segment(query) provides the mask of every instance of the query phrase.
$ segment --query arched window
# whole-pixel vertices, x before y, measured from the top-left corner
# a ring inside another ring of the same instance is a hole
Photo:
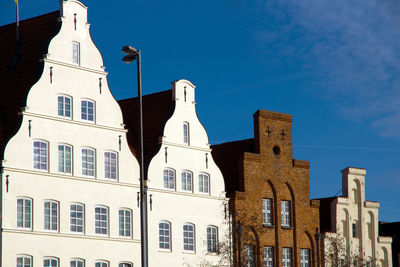
[[[188,171],[183,171],[181,175],[182,189],[183,191],[187,191],[192,192],[192,173]]]
[[[70,260],[70,267],[82,267],[86,266],[84,264],[84,260],[80,259],[74,259]]]
[[[183,225],[183,247],[184,251],[188,251],[193,252],[195,251],[195,229],[194,225],[190,223],[187,223]]]
[[[205,173],[200,173],[198,177],[199,177],[199,192],[202,193],[209,193],[209,179],[210,181],[209,175]]]
[[[48,142],[39,140],[33,142],[33,165],[34,169],[45,171],[49,170],[48,169]]]
[[[16,266],[19,267],[31,267],[32,265],[32,256],[26,255],[18,255],[16,259]]]
[[[43,267],[56,267],[60,266],[58,264],[58,259],[56,258],[50,257],[46,257],[48,258],[44,258],[43,265]]]
[[[70,231],[74,233],[83,233],[84,231],[84,214],[85,208],[84,210],[84,205],[79,203],[72,203],[70,206]]]
[[[105,178],[115,180],[117,179],[118,171],[118,157],[116,152],[109,151],[105,151],[107,152],[104,152],[104,164]]]
[[[207,229],[207,252],[213,253],[218,252],[218,231],[217,227],[213,226],[208,226]]]
[[[28,229],[32,229],[32,199],[26,198],[18,198],[17,201],[17,227],[20,228]]]
[[[109,265],[108,261],[100,260],[95,262],[95,267],[109,267]]]
[[[162,250],[166,250],[170,251],[171,249],[171,225],[169,222],[165,221],[161,221],[160,223],[159,221],[159,249]]]
[[[60,95],[58,96],[57,97],[57,112],[58,116],[69,119],[71,119],[72,115],[72,98],[68,96]]]
[[[164,188],[169,189],[175,190],[175,170],[171,169],[164,169],[163,174],[164,184]]]
[[[96,206],[95,209],[95,233],[101,235],[108,235],[108,220],[109,222],[108,213],[108,208],[104,206]]]
[[[189,128],[189,124],[188,122],[184,122],[183,125],[183,143],[189,145],[190,141]]]
[[[132,263],[122,262],[124,263],[119,263],[118,267],[132,267],[133,266]]]
[[[69,145],[63,144],[59,144],[58,147],[58,172],[66,174],[72,174],[72,147]]]
[[[131,231],[132,223],[131,225],[132,219],[131,214],[131,210],[127,209],[120,209],[119,212],[119,235],[122,236],[127,237],[131,237]]]
[[[59,213],[59,205],[57,201],[49,200],[48,200],[44,202],[44,228],[45,230],[54,231],[58,231]]]
[[[85,176],[91,177],[95,177],[95,163],[96,161],[95,150],[90,148],[82,148],[81,152],[82,158],[82,175]]]

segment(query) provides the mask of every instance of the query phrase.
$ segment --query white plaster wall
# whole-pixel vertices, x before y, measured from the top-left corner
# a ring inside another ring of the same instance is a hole
[[[101,56],[91,39],[87,22],[87,7],[75,0],[61,2],[62,15],[62,26],[58,35],[50,42],[48,55],[44,58],[44,70],[41,78],[30,90],[27,101],[27,106],[22,113],[23,119],[19,132],[8,142],[5,153],[3,178],[9,176],[9,191],[3,194],[3,249],[2,266],[15,266],[17,254],[27,254],[33,256],[33,266],[43,266],[43,257],[50,256],[59,258],[61,266],[69,266],[70,258],[83,258],[86,262],[86,266],[94,266],[95,259],[109,260],[112,267],[123,261],[131,262],[136,266],[140,266],[140,229],[136,195],[138,191],[139,167],[128,146],[120,108],[109,90]],[[25,230],[17,228],[16,210],[17,198],[23,196],[33,199],[33,229]],[[33,144],[34,140],[43,140],[48,142],[49,152],[49,171],[40,171],[33,169]],[[85,204],[85,234],[71,233],[69,228],[70,204],[75,202]],[[55,200],[59,202],[59,232],[44,231],[44,200]],[[71,145],[73,149],[73,175],[66,175],[58,172],[57,145],[61,143]],[[96,150],[96,174],[94,178],[83,177],[81,167],[81,150],[84,146],[92,148]],[[95,235],[94,207],[100,205],[109,207],[109,236]],[[117,152],[118,156],[118,180],[104,179],[104,154],[105,150]],[[132,210],[132,237],[119,237],[118,211],[121,207]],[[72,119],[57,117],[57,98],[59,94],[70,96],[72,100]],[[81,121],[81,99],[89,99],[95,102],[95,123]],[[80,65],[72,64],[72,40],[80,43]],[[74,13],[77,18],[77,31],[74,30]],[[103,79],[100,92],[99,78]],[[6,179],[3,179],[3,188],[6,188]],[[52,67],[52,82],[50,82],[50,71]],[[31,127],[31,136],[29,136],[29,120]]]

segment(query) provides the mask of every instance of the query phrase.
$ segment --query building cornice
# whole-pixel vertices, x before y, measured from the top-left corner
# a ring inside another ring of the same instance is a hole
[[[103,66],[100,67],[104,70],[98,70],[90,68],[84,67],[78,65],[59,61],[46,58],[51,55],[50,54],[46,54],[43,59],[39,60],[42,62],[43,62],[47,63],[71,68],[83,71],[95,73],[101,75],[108,75],[108,72],[104,71],[105,67]]]
[[[207,152],[211,153],[211,149],[209,148],[205,148],[189,145],[180,144],[171,142],[164,141],[163,138],[165,137],[161,137],[160,140],[160,144],[167,146],[173,146],[188,149],[196,150],[200,151]]]

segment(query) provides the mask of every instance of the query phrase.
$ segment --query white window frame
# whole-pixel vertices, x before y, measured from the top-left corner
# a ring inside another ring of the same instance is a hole
[[[291,248],[282,248],[282,266],[285,267],[291,267],[292,265],[292,252]]]
[[[41,140],[34,140],[33,143],[33,167],[34,169],[39,171],[48,172],[49,166],[49,144],[47,141]],[[45,148],[42,147],[42,145],[45,145]],[[36,147],[36,145],[37,144],[40,146]]]
[[[170,168],[167,168],[163,170],[163,183],[164,189],[173,190],[177,189],[176,188],[176,172],[175,170]]]
[[[159,235],[159,250],[162,251],[170,251],[172,250],[171,229],[171,223],[167,221],[160,221],[158,225]]]
[[[54,257],[46,257],[44,258],[43,259],[43,267],[58,267],[59,265],[59,259]],[[45,265],[45,263],[48,259],[49,260],[50,265]],[[57,265],[53,265],[53,260],[56,264]]]
[[[72,171],[73,165],[72,167],[73,161],[73,149],[71,145],[65,144],[58,144],[57,148],[58,150],[58,172],[61,173],[69,175],[72,175]],[[69,153],[69,159],[67,150],[69,149],[70,150]],[[61,149],[62,147],[62,151]],[[69,166],[68,165],[69,162]],[[68,170],[69,167],[69,171]]]
[[[95,101],[87,99],[81,99],[81,117],[80,115],[81,120],[86,122],[95,123],[96,115],[96,106]],[[90,109],[89,107],[89,103],[93,104],[92,105],[92,109]],[[92,115],[92,119],[89,119],[89,116]],[[83,109],[87,110],[84,113]],[[92,110],[92,113],[88,112],[91,110]]]
[[[243,266],[248,267],[255,267],[255,249],[254,245],[245,244],[244,247],[245,265]]]
[[[300,266],[303,267],[310,267],[310,250],[308,249],[300,249]]]
[[[103,206],[97,205],[99,206],[95,206],[95,234],[98,235],[104,236],[108,236],[109,232],[109,208],[105,206]],[[100,212],[97,211],[97,209],[100,209]],[[103,212],[105,209],[105,215]],[[103,233],[104,231],[102,230],[105,230],[105,233]],[[102,217],[105,216],[105,219]],[[97,217],[100,216],[100,218]]]
[[[282,200],[281,203],[281,226],[284,227],[291,227],[291,202],[287,200]]]
[[[206,230],[207,236],[207,252],[210,253],[218,253],[218,228],[215,226],[210,225],[208,226],[207,227],[207,232]]]
[[[72,106],[73,102],[72,101],[72,97],[64,95],[57,95],[57,115],[60,117],[68,119],[72,119]],[[69,106],[66,102],[67,98],[69,101]],[[69,116],[68,114],[69,111]]]
[[[199,188],[199,192],[205,194],[209,194],[210,192],[210,175],[206,173],[200,173],[198,176]]]
[[[81,160],[82,176],[94,178],[96,175],[96,150],[92,148],[86,147],[85,147],[81,149]],[[93,152],[93,155],[88,155],[89,153],[90,152],[88,151]],[[89,161],[90,158],[93,158],[93,162]],[[93,164],[93,169],[90,168],[91,165],[89,164]],[[90,172],[93,171],[93,175],[90,175]]]
[[[16,215],[17,221],[17,228],[23,229],[30,230],[32,229],[32,225],[33,221],[32,218],[33,204],[33,200],[29,198],[25,197],[18,197],[17,200],[17,217]],[[19,212],[19,203],[20,199],[22,202],[22,212]],[[29,213],[27,213],[27,207],[26,203],[29,202]],[[29,215],[29,220],[26,219],[27,215]],[[29,226],[27,226],[27,222],[29,222]],[[19,214],[21,214],[21,218],[20,218]]]
[[[54,200],[45,200],[44,203],[44,224],[43,226],[46,231],[58,232],[59,228],[59,202]],[[55,205],[56,209],[53,209]],[[48,209],[48,213],[46,212]],[[45,206],[50,205],[47,207]]]
[[[195,225],[191,223],[185,223],[183,226],[183,248],[184,252],[188,252],[195,253],[196,236],[195,235]]]
[[[133,264],[130,262],[120,262],[118,266],[119,267],[133,267]]]
[[[262,211],[263,225],[273,226],[273,204],[272,199],[268,198],[263,198],[262,201]]]
[[[80,65],[80,43],[75,41],[73,41],[72,44],[72,63],[75,64]]]
[[[104,152],[104,177],[107,179],[114,180],[118,180],[118,153],[117,153],[113,151],[108,151],[108,150]]]
[[[70,262],[70,267],[85,267],[85,261],[83,259],[75,258],[73,259],[71,259]],[[78,265],[81,264],[81,266]],[[73,264],[75,265],[72,265]]]
[[[28,255],[17,255],[16,260],[16,266],[19,267],[32,267],[32,256]],[[22,261],[22,263],[19,263],[18,260],[21,259]]]
[[[187,122],[183,122],[183,143],[189,145],[190,145],[190,124]]]
[[[270,246],[265,246],[263,251],[264,267],[273,267],[274,261],[274,247]]]
[[[97,260],[95,263],[95,267],[109,267],[109,262],[104,260]]]
[[[185,170],[181,172],[181,183],[182,191],[191,192],[193,192],[193,173],[189,171]]]
[[[121,208],[123,209],[119,209],[119,236],[124,237],[132,237],[132,212],[131,210],[126,208]]]
[[[76,234],[84,234],[85,232],[85,207],[83,204],[79,203],[70,203],[70,217],[69,215],[70,220],[68,221],[70,221],[69,226],[70,224],[70,232]],[[79,226],[80,227],[82,228],[82,231],[78,231]],[[78,207],[82,208],[81,209],[81,211],[78,210]],[[81,214],[81,218],[79,218],[79,214]],[[75,214],[75,216],[72,215]],[[80,221],[81,223],[78,222]],[[75,231],[74,229],[75,227]]]

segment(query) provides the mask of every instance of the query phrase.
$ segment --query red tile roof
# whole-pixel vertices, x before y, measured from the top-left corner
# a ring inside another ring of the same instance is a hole
[[[47,51],[50,40],[58,33],[60,24],[57,19],[59,16],[59,11],[55,11],[44,15],[21,21],[20,24],[20,40],[17,45],[16,38],[16,23],[10,24],[0,27],[0,160],[3,159],[4,148],[8,141],[17,131],[21,123],[21,116],[18,115],[22,108],[26,106],[26,98],[31,87],[37,82],[41,75],[44,64],[39,61]]]

